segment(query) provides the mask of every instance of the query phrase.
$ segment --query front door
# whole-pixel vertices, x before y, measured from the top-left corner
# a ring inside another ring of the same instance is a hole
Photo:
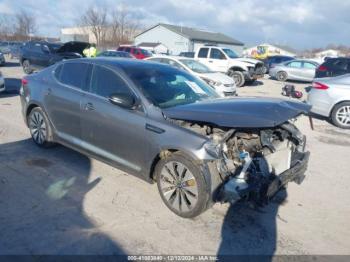
[[[129,170],[134,173],[142,173],[142,168],[145,164],[149,150],[149,146],[147,142],[146,121],[145,113],[141,110],[136,109],[132,110],[122,108],[110,102],[109,97],[113,94],[126,94],[134,96],[134,94],[127,84],[118,73],[109,68],[98,65],[94,65],[90,88],[90,92],[84,96],[82,107],[82,115],[81,120],[82,126],[83,146],[91,153],[105,161],[116,165],[121,168]]]
[[[216,48],[211,48],[209,57],[208,64],[207,65],[214,71],[226,73],[228,69],[228,62],[227,58],[223,52],[220,49]]]

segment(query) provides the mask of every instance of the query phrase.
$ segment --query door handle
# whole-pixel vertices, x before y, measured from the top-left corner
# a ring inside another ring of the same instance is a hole
[[[145,126],[146,130],[148,130],[154,132],[158,134],[164,133],[165,131],[164,129],[154,126],[155,125],[146,124]]]
[[[85,110],[89,111],[93,111],[95,109],[92,103],[88,102],[90,103],[86,103],[84,107]]]

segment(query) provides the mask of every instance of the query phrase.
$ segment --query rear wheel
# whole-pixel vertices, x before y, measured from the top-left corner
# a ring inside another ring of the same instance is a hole
[[[27,120],[31,135],[32,138],[36,145],[40,146],[41,147],[49,147],[55,144],[52,141],[52,130],[49,122],[45,114],[40,107],[35,107],[37,108],[32,109],[28,116]]]
[[[22,63],[23,70],[26,74],[30,74],[34,71],[33,70],[29,61],[30,60],[24,60]]]
[[[160,160],[156,167],[155,172],[159,192],[164,203],[171,211],[180,216],[186,218],[192,218],[197,216],[206,210],[210,196],[210,190],[208,190],[204,177],[198,165],[183,154],[179,153],[175,153],[164,159]]]
[[[350,102],[344,102],[335,106],[332,112],[331,117],[332,122],[337,126],[341,128],[348,129],[350,129]]]
[[[281,71],[277,73],[276,78],[278,81],[286,81],[288,77],[288,76],[287,72]]]

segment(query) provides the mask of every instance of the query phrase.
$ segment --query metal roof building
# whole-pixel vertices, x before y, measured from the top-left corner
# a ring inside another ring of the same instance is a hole
[[[193,28],[173,25],[160,23],[144,31],[135,37],[135,44],[137,45],[144,42],[151,43],[161,43],[168,48],[170,53],[176,55],[182,52],[190,52],[194,51],[201,46],[208,44],[213,44],[226,47],[233,49],[236,53],[240,54],[242,53],[244,44],[243,43],[224,34],[218,32],[214,32]]]

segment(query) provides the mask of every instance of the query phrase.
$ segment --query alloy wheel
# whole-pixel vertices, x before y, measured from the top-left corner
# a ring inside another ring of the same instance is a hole
[[[160,188],[163,195],[166,201],[175,209],[180,212],[189,212],[195,207],[198,200],[198,188],[197,183],[195,178],[191,172],[186,166],[179,162],[172,161],[165,164],[161,171],[160,176]]]
[[[29,121],[29,126],[31,134],[33,138],[36,143],[41,145],[44,144],[47,138],[47,131],[45,122],[43,116],[38,112],[33,112],[35,113],[31,114]]]
[[[340,107],[336,113],[336,120],[342,125],[348,127],[350,127],[350,106],[342,106],[344,107]]]

